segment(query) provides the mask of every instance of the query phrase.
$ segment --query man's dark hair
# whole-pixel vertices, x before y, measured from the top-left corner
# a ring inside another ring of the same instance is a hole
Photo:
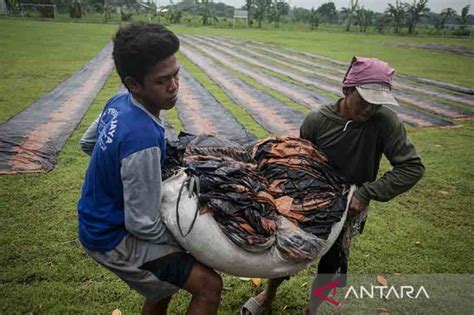
[[[344,87],[342,88],[344,96],[347,96],[354,92],[357,89],[353,86],[349,87]]]
[[[162,25],[147,23],[135,23],[130,25],[120,28],[113,40],[114,46],[113,53],[113,57],[116,68],[122,82],[125,84],[125,78],[129,76],[135,78],[141,85],[145,76],[153,66],[176,53],[179,48],[179,40],[175,34]]]

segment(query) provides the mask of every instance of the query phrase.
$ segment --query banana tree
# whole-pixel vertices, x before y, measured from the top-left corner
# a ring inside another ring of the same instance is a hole
[[[201,0],[200,4],[199,5],[199,13],[201,17],[203,26],[209,25],[213,22],[211,21],[216,21],[218,20],[214,13],[209,4],[209,0]]]
[[[456,15],[456,11],[454,9],[450,8],[445,8],[441,13],[439,17],[435,23],[435,28],[439,31],[441,32],[445,27],[446,23],[448,22],[450,18]]]
[[[406,8],[405,4],[401,3],[397,0],[395,6],[391,5],[393,4],[388,4],[389,7],[387,8],[386,12],[388,16],[390,16],[392,24],[394,29],[394,33],[399,34],[400,32],[401,27],[404,23],[406,16]]]
[[[410,34],[414,33],[416,26],[422,16],[427,16],[430,11],[430,10],[427,6],[427,4],[428,0],[422,0],[418,1],[414,0],[413,4],[407,4],[407,8],[408,28],[408,34]]]

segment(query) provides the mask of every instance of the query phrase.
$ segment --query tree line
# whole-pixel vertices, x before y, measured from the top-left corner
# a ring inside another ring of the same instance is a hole
[[[276,10],[277,13],[281,14],[280,19],[284,18],[299,22],[310,24],[311,29],[317,29],[320,24],[345,24],[345,30],[349,32],[355,27],[361,32],[366,32],[369,26],[373,26],[378,32],[382,33],[387,29],[391,27],[394,33],[399,34],[404,26],[407,30],[407,34],[414,34],[418,25],[422,20],[424,24],[433,25],[435,29],[442,33],[448,23],[458,24],[457,35],[469,35],[470,33],[468,29],[470,5],[463,7],[459,15],[453,8],[447,8],[443,10],[438,14],[432,12],[428,6],[428,0],[415,0],[412,2],[405,2],[396,0],[394,4],[389,3],[384,12],[380,13],[366,8],[358,3],[358,0],[349,0],[347,6],[338,11],[333,2],[324,3],[317,8],[308,9],[295,7],[291,11],[287,8],[284,10]],[[245,8],[250,12],[252,17],[257,21],[258,27],[261,27],[261,21],[267,17],[270,22],[273,18],[272,13],[281,1],[261,0],[247,0]]]
[[[408,34],[414,34],[419,24],[430,25],[439,33],[443,33],[449,24],[457,24],[453,32],[454,35],[470,36],[469,24],[473,23],[473,17],[469,14],[470,6],[465,6],[459,13],[451,8],[446,8],[439,13],[432,12],[428,6],[430,0],[409,0],[405,1],[397,0],[393,3],[389,3],[383,12],[376,12],[359,4],[359,0],[348,0],[347,5],[338,11],[333,2],[324,3],[317,8],[308,9],[299,7],[291,8],[287,1],[279,0],[245,0],[245,5],[238,9],[247,10],[249,15],[249,26],[259,28],[265,23],[269,23],[277,28],[283,23],[297,22],[309,25],[310,29],[315,30],[322,24],[335,24],[344,25],[344,29],[349,32],[354,30],[366,33],[370,26],[378,32],[383,33],[390,30],[399,35],[403,30]],[[19,8],[21,3],[55,4],[60,11],[69,11],[72,18],[79,18],[89,12],[104,14],[105,20],[109,20],[112,13],[112,8],[119,8],[123,21],[131,20],[131,15],[147,13],[154,17],[161,17],[169,24],[176,24],[185,23],[192,18],[198,18],[203,25],[212,25],[223,19],[232,19],[235,8],[223,3],[215,3],[208,0],[185,0],[175,3],[171,0],[169,5],[159,8],[152,1],[143,2],[139,0],[6,0],[7,7],[12,11]]]

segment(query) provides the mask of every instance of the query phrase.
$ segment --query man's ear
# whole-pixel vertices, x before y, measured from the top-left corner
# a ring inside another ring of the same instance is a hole
[[[140,83],[134,78],[129,76],[127,76],[124,81],[125,84],[129,91],[134,94],[139,94],[141,87]]]
[[[349,96],[351,94],[356,90],[355,87],[344,87],[343,86],[342,91],[345,97]]]

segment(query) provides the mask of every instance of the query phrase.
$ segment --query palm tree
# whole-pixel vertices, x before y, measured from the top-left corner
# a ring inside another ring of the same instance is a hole
[[[245,7],[248,13],[248,21],[251,21],[253,16],[252,17],[253,10],[254,0],[246,0],[246,2]],[[249,24],[251,28],[251,23],[249,23]]]
[[[353,21],[356,17],[356,11],[358,7],[358,0],[350,0],[350,5],[347,9],[347,16],[346,27],[346,31],[349,32]]]
[[[375,22],[375,26],[376,30],[380,33],[384,33],[384,31],[387,25],[389,25],[390,21],[390,17],[385,13],[378,13],[376,16]]]
[[[254,15],[258,23],[258,27],[261,28],[261,24],[264,19],[267,15],[272,3],[271,0],[255,0],[255,7],[256,5],[255,13]]]
[[[360,32],[366,32],[369,25],[371,25],[373,21],[374,13],[373,11],[365,9],[362,5],[361,7],[358,7],[356,11],[357,15],[357,23],[359,27]]]
[[[103,2],[103,6],[105,22],[107,23],[111,18],[111,8],[109,2],[109,0],[104,0]]]
[[[202,19],[203,26],[210,25],[213,20],[217,22],[217,18],[214,13],[214,12],[209,5],[209,0],[201,0],[199,7],[199,12]]]
[[[275,0],[275,1],[271,3],[271,5],[269,9],[269,15],[268,13],[269,22],[273,22],[276,29],[277,28],[278,28],[282,16],[287,16],[289,12],[289,7],[287,3],[279,0]]]
[[[320,23],[320,16],[318,12],[313,7],[310,12],[311,12],[310,18],[309,23],[310,21],[310,26],[311,30],[316,30]]]
[[[464,31],[467,25],[468,21],[468,17],[469,13],[470,5],[466,5],[468,6],[463,7],[461,12],[461,16],[458,19],[458,21],[460,25],[460,29]]]
[[[398,34],[400,31],[400,29],[403,24],[406,17],[406,15],[405,4],[401,3],[397,0],[395,6],[391,5],[393,4],[388,4],[389,7],[386,10],[387,15],[390,16],[394,29],[394,33]]]
[[[338,22],[342,22],[342,25],[349,17],[350,13],[350,9],[345,7],[342,7],[340,12],[339,15],[340,21],[338,18]]]
[[[20,1],[18,0],[6,0],[5,2],[7,9],[10,14],[14,12],[19,10],[20,6]]]
[[[408,33],[410,34],[414,33],[417,24],[422,16],[427,16],[427,15],[430,11],[430,10],[427,6],[427,4],[428,0],[422,0],[418,1],[414,0],[412,5],[408,4],[407,3],[408,23]]]
[[[450,8],[446,8],[441,12],[440,16],[436,22],[435,23],[435,27],[438,31],[442,31],[445,27],[446,22],[452,17],[456,15],[456,11],[454,9]]]

